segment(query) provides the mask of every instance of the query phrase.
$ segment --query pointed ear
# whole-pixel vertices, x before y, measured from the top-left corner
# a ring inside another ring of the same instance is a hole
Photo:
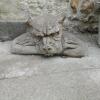
[[[26,23],[27,25],[32,26],[32,18],[31,17],[29,18],[28,19]]]

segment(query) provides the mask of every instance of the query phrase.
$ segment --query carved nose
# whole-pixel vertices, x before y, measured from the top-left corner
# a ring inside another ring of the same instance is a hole
[[[53,49],[50,47],[43,47],[43,50],[46,51],[51,51]]]

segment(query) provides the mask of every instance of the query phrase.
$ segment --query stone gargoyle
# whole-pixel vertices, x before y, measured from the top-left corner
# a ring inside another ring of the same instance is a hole
[[[60,21],[57,16],[54,16],[50,14],[44,14],[39,16],[38,16],[33,19],[32,19],[27,22],[30,26],[28,27],[30,27],[28,31],[15,39],[12,43],[11,48],[11,52],[15,54],[32,54],[48,56],[58,55],[74,57],[81,57],[85,55],[85,46],[83,42],[79,39],[77,38],[73,35],[72,34],[65,31],[63,31],[62,23],[63,21],[63,17]]]

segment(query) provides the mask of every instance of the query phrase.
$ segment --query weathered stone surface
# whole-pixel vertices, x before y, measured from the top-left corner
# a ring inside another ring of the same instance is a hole
[[[81,32],[86,32],[97,33],[98,23],[98,17],[95,12],[96,7],[95,3],[97,2],[93,0],[70,0],[68,10],[69,8],[69,14],[67,14],[69,18],[70,17],[71,20],[78,20],[76,21],[78,28],[79,28]]]
[[[14,55],[9,52],[9,50],[10,42],[0,42],[0,91],[0,99],[3,100],[35,100],[84,100],[99,100],[100,98],[100,50],[96,45],[92,45],[96,42],[93,38],[91,39],[90,33],[89,35],[83,34],[81,39],[84,39],[88,45],[88,56],[86,56],[80,59],[81,58],[70,58],[52,57],[54,58],[43,57],[32,55],[28,56],[18,55]],[[92,42],[90,41],[93,40]]]
[[[39,54],[47,56],[59,55],[68,56],[77,57],[81,57],[85,55],[85,46],[83,42],[70,33],[66,31],[63,30],[63,26],[62,26],[64,18],[64,16],[61,20],[57,19],[57,17],[50,14],[44,14],[37,17],[30,21],[29,20],[30,28],[29,32],[26,33],[20,36],[13,41],[11,49],[11,52],[17,54]]]
[[[25,21],[27,21],[30,15],[31,16],[33,17],[41,14],[41,12],[45,12],[45,11],[53,14],[60,13],[65,10],[66,10],[66,0],[61,1],[59,0],[8,0],[10,1],[6,0],[0,0],[0,21],[1,19],[0,24],[0,40],[9,40],[14,38],[20,34],[24,33],[25,32],[24,30],[26,26],[25,24],[24,26]],[[11,21],[12,20],[14,21]]]
[[[72,15],[72,9],[70,3],[72,1],[76,2],[73,0],[71,0],[68,4],[68,1],[64,0],[9,0],[9,2],[8,4],[8,0],[1,0],[0,3],[1,6],[0,7],[1,14],[0,15],[0,19],[9,20],[9,19],[13,20],[17,22],[19,20],[26,20],[30,17],[29,16],[35,17],[34,16],[40,15],[41,12],[45,12],[46,10],[46,12],[54,14],[54,15],[57,14],[64,12],[68,18]],[[98,19],[96,14],[95,16],[93,11],[88,17],[87,15],[86,19],[80,12],[80,10],[77,10],[77,13],[76,14],[79,18],[79,20],[82,16],[83,18],[83,20],[73,22],[73,21],[70,22],[70,26],[67,25],[69,24],[69,23],[68,19],[65,23],[66,24],[65,27],[68,28],[73,29],[74,33],[76,29],[75,30],[76,26],[77,26],[77,27],[80,33],[81,32],[85,32],[98,33]],[[16,30],[18,29],[16,29],[12,27],[12,30],[9,30],[9,33],[7,33],[9,36],[10,38],[11,31],[15,29]],[[5,33],[1,32],[1,35],[0,35],[2,38],[6,38],[1,36],[3,36],[6,35],[4,30],[4,32]],[[77,9],[81,9],[80,8],[81,6],[77,8],[73,7],[73,9]],[[16,31],[16,34],[21,34],[20,33],[19,31],[19,33]],[[72,27],[71,26],[75,27],[75,28],[71,28],[69,27]],[[79,1],[79,5],[81,5],[82,1],[81,4]],[[13,37],[18,36],[16,35],[14,35]],[[7,26],[2,25],[5,27]],[[96,7],[98,8],[99,7],[95,6]],[[83,1],[85,0],[81,0]],[[78,5],[77,3],[76,5]],[[8,40],[7,38],[6,40]],[[3,33],[3,35],[2,34]]]
[[[46,10],[50,13],[56,14],[54,13],[59,13],[66,9],[66,4],[67,6],[66,0],[8,0],[10,1],[6,0],[1,0],[0,3],[0,19],[16,19],[14,20],[18,19],[22,20],[27,18],[27,12],[26,14],[27,10],[28,10],[32,16],[34,16],[39,15],[42,11]]]
[[[78,36],[82,35],[81,36],[81,39],[85,40],[88,45],[88,56],[81,58],[73,59],[75,58],[62,58],[58,57],[50,58],[31,55],[29,56],[18,55],[14,55],[9,52],[9,44],[11,43],[6,43],[0,42],[0,93],[0,100],[100,100],[100,49],[96,46],[96,42],[97,38],[95,39],[93,38],[93,34],[83,34],[79,33]],[[70,34],[70,31],[73,33],[77,31],[73,29],[72,31],[70,30],[74,27],[70,27],[70,25],[76,26],[75,25],[73,20],[72,24],[69,23],[72,21],[67,21],[67,24],[70,24],[67,28],[68,30],[66,36],[71,36],[65,41],[69,42],[71,46],[73,41],[68,41],[70,40],[68,39],[73,40],[73,39]],[[10,31],[9,29],[10,29],[12,34],[16,31],[16,35],[17,34],[21,33],[19,32],[20,30],[17,31],[14,29],[16,27],[15,23],[13,27],[13,23],[10,23],[10,26],[3,23],[2,24],[7,27],[5,28],[10,27],[8,30],[7,28],[7,32]],[[31,38],[25,37],[25,41],[22,40],[21,43],[24,44],[27,44],[27,40],[28,40],[32,41],[29,39]],[[37,13],[33,14],[33,15],[37,15],[41,12]],[[20,18],[19,15],[18,18]],[[4,27],[3,30],[4,32]],[[11,29],[12,28],[15,30]],[[49,33],[51,32],[50,30]],[[83,36],[86,35],[85,37]],[[8,79],[11,78],[13,79]]]
[[[24,13],[21,11],[20,0],[8,0],[10,1],[6,0],[0,0],[0,19],[5,19],[6,20],[13,19],[11,20],[15,19],[14,20],[18,19],[22,19],[21,20],[25,18],[25,15],[21,13]]]

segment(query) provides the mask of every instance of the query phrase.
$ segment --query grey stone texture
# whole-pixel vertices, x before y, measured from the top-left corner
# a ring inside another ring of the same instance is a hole
[[[24,14],[22,14],[23,12],[21,10],[20,0],[0,0],[0,19],[8,20],[12,19],[11,20],[15,19],[13,20],[24,19],[25,15],[24,17]]]
[[[24,25],[27,21],[30,16],[32,16],[32,17],[40,15],[41,13],[46,11],[47,12],[54,14],[58,14],[66,10],[66,6],[67,4],[65,0],[59,1],[61,0],[8,0],[10,1],[6,0],[0,0],[0,38],[1,42],[3,40],[9,40],[13,39],[17,36],[23,33],[25,33],[25,29],[27,25]]]
[[[66,17],[67,16],[63,16],[63,17],[59,19],[59,17],[57,16],[52,15],[47,13],[43,13],[42,15],[35,17],[37,18],[29,19],[28,23],[30,24],[30,30],[28,30],[28,32],[23,34],[17,38],[12,42],[11,48],[11,52],[17,54],[38,54],[48,56],[60,55],[65,56],[77,57],[81,57],[85,56],[85,51],[87,51],[83,48],[86,48],[85,44],[79,39],[74,36],[76,35],[73,35],[67,31],[64,31],[63,26],[63,22]]]
[[[100,48],[98,48],[97,43],[97,39],[98,35],[97,34],[91,34],[87,31],[85,31],[84,35],[81,31],[77,31],[77,27],[80,22],[75,20],[76,21],[71,21],[67,19],[66,19],[65,23],[64,21],[65,27],[67,23],[67,27],[65,28],[68,33],[73,33],[74,37],[75,36],[84,42],[87,46],[87,54],[89,54],[82,58],[52,57],[47,57],[32,55],[19,55],[11,54],[10,51],[10,46],[12,42],[11,41],[7,42],[0,42],[0,100],[100,100]],[[22,21],[24,18],[26,20],[27,15],[28,14],[22,13],[26,15],[23,16],[19,14],[21,14],[19,8],[22,9],[23,3],[28,2],[30,6],[28,7],[31,8],[31,3],[32,5],[32,10],[34,7],[34,12],[30,9],[31,15],[37,16],[42,10],[44,11],[48,11],[53,14],[55,14],[56,10],[58,12],[62,12],[58,9],[63,9],[63,7],[66,8],[66,1],[62,0],[56,0],[56,4],[58,2],[60,6],[54,6],[55,5],[54,0],[44,0],[34,0],[18,1],[22,4],[21,5],[20,7],[16,6],[16,0],[0,0],[1,10],[5,9],[6,10],[1,12],[0,17],[0,19],[15,19],[17,20],[17,22],[14,20],[14,22],[10,21],[6,22],[0,22],[0,29],[2,41],[7,40],[12,38],[12,39],[20,34],[24,33],[26,30],[26,25],[22,25],[26,23],[26,21]],[[24,10],[28,13],[27,9],[23,9],[22,11]],[[37,1],[41,2],[42,3],[37,3]],[[50,2],[46,4],[47,1]],[[97,33],[95,32],[91,31],[94,33]],[[50,7],[53,7],[53,11],[52,8]],[[7,6],[4,5],[7,4]],[[20,19],[22,20],[18,21]],[[45,10],[48,9],[50,10]]]
[[[96,42],[95,35],[85,34],[81,36],[81,37],[88,46],[88,56],[86,56],[82,58],[73,58],[51,57],[47,57],[31,55],[28,56],[24,55],[14,55],[9,52],[9,49],[11,42],[0,42],[0,99],[3,100],[30,100],[99,100],[100,98],[100,49],[97,47]]]
[[[65,13],[68,18],[71,17],[72,17],[72,10],[70,6],[70,2],[69,4],[68,1],[64,0],[9,0],[9,2],[8,4],[8,0],[1,0],[0,3],[1,6],[0,7],[1,12],[0,13],[0,20],[5,20],[5,22],[6,23],[6,20],[7,21],[13,24],[11,20],[14,20],[16,22],[20,22],[22,21],[21,25],[22,25],[23,29],[26,25],[23,25],[23,22],[26,23],[30,16],[35,17],[33,16],[37,16],[44,12],[46,12],[50,13],[54,15],[58,14],[58,15],[62,13]],[[80,13],[80,10],[78,10],[77,15],[80,20],[80,17],[83,17],[83,21],[78,21],[72,22],[72,23],[69,27],[71,29],[70,27],[73,26],[73,27],[77,26],[77,28],[79,31],[80,32],[87,33],[85,32],[94,33],[98,33],[98,18],[97,14],[94,14],[94,12],[90,14],[85,18],[84,16],[81,16],[82,15],[85,15]],[[8,34],[7,39],[4,40],[7,40],[11,39],[11,37],[15,37],[14,38],[17,36],[20,35],[21,31],[23,32],[19,27],[20,33],[18,30],[18,33],[17,30],[17,29],[12,27],[12,29],[10,28],[9,29],[9,32],[4,32],[6,31],[3,32],[3,28],[1,33],[1,38],[5,38],[6,37],[6,34]],[[15,31],[14,33],[19,34],[17,35],[9,36],[13,33],[10,33],[13,29],[14,31],[15,29],[16,33]],[[7,31],[8,31],[8,29],[6,27],[6,24],[3,25],[1,26],[5,27],[5,30]],[[68,24],[69,24],[67,20],[65,27],[69,28],[68,27]],[[93,23],[92,21],[91,23],[91,20],[87,20],[92,18]],[[95,7],[99,8],[96,6],[95,6]],[[86,21],[85,23],[83,22]],[[79,17],[78,15],[80,15]],[[19,23],[15,23],[17,24]],[[15,24],[14,26],[16,26]],[[20,26],[19,24],[18,26]],[[3,37],[4,35],[5,37]],[[81,3],[80,4],[81,6]],[[10,24],[9,26],[10,27]]]
[[[66,0],[8,0],[10,1],[6,0],[0,0],[0,19],[10,19],[19,20],[17,19],[21,20],[26,19],[27,16],[26,11],[27,13],[27,9],[33,17],[34,16],[39,15],[42,11],[46,10],[51,13],[59,13],[66,9]]]

